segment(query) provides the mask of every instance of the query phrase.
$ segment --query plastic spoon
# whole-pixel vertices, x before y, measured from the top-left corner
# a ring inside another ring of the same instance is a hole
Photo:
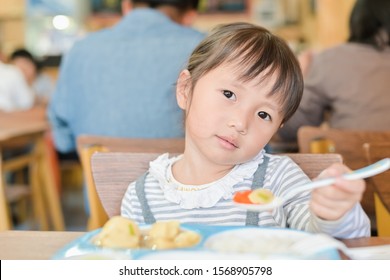
[[[260,204],[242,203],[234,202],[238,207],[244,208],[248,210],[253,211],[259,212],[272,210],[283,205],[288,199],[298,194],[298,193],[317,188],[328,186],[334,183],[337,177],[330,177],[328,178],[322,179],[311,182],[295,188],[291,191],[287,193],[284,197],[275,196],[272,201],[268,203]],[[344,174],[340,177],[346,180],[354,180],[366,178],[382,173],[390,168],[390,158],[386,158],[377,162],[365,167],[353,171],[348,173]]]

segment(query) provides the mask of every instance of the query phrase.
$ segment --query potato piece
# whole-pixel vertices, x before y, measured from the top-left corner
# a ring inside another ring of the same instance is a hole
[[[200,237],[198,233],[191,231],[184,231],[180,233],[179,233],[174,240],[175,247],[180,248],[190,247],[195,245],[200,241]]]
[[[148,234],[152,239],[158,239],[160,238],[173,240],[179,233],[180,231],[180,223],[177,221],[167,221],[165,222],[157,222],[152,225],[150,230]]]
[[[162,238],[151,239],[151,249],[159,249],[157,250],[164,249],[170,249],[175,248],[175,245],[173,241],[174,240]]]
[[[139,247],[141,234],[138,225],[133,221],[123,217],[119,216],[115,216],[105,223],[103,227],[101,232],[94,238],[93,243],[98,246],[113,248],[135,248]]]
[[[269,203],[274,199],[274,195],[273,194],[270,190],[266,189],[256,189],[251,192],[248,197],[251,202],[255,204],[264,204]]]

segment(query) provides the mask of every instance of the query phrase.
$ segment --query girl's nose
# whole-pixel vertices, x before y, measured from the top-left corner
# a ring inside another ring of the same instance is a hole
[[[238,113],[233,116],[232,117],[229,122],[228,125],[228,126],[233,128],[239,133],[243,135],[245,135],[247,132],[248,126],[247,128],[248,124],[247,118],[244,115],[244,114],[238,112]]]

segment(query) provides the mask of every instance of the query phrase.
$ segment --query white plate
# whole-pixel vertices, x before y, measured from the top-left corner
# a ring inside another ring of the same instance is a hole
[[[305,241],[311,242],[313,235],[305,232],[293,230],[283,229],[249,228],[245,228],[243,229],[225,231],[214,235],[207,239],[204,244],[204,248],[221,254],[246,254],[255,255],[261,259],[308,259],[329,258],[328,253],[330,252],[325,253],[323,241],[326,242],[327,238],[321,239],[320,237],[316,250],[316,244],[310,244],[310,251],[305,251],[299,250],[294,245],[298,244],[301,249]],[[331,247],[326,249],[332,249],[332,245]]]

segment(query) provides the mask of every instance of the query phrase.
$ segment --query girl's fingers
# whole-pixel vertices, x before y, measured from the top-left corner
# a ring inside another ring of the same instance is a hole
[[[320,204],[311,204],[310,207],[311,211],[318,217],[324,220],[327,220],[332,221],[337,220],[343,216],[343,214],[338,210],[334,208],[329,208],[324,206]]]

